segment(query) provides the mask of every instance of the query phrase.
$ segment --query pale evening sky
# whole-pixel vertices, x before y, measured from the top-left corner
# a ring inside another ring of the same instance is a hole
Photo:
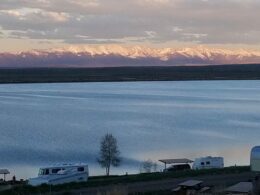
[[[181,47],[203,45],[214,47],[243,48],[260,48],[260,1],[256,0],[1,0],[0,5],[0,52],[13,51],[21,51],[33,49],[43,49],[57,47],[64,47],[74,45],[84,45],[95,44],[102,45],[106,44],[137,45],[153,47]]]

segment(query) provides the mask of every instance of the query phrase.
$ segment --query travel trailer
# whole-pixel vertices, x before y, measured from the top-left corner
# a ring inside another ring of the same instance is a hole
[[[60,184],[74,182],[82,182],[87,181],[89,173],[87,164],[83,164],[79,163],[81,164],[64,164],[46,167],[40,168],[39,170],[38,177],[34,178],[30,178],[28,182],[29,185],[36,186],[43,184],[55,185]]]
[[[252,148],[251,153],[250,162],[251,170],[255,172],[260,172],[260,146],[255,146],[257,147]]]
[[[196,158],[193,164],[192,168],[196,170],[199,169],[205,169],[220,168],[224,168],[224,158],[222,157],[213,157],[210,156],[206,157]]]

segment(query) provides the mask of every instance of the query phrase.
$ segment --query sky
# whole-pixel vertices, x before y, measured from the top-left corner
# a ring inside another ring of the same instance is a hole
[[[111,44],[130,45],[138,45],[158,48],[165,47],[181,47],[203,45],[214,47],[243,48],[260,48],[260,11],[260,1],[256,0],[1,0],[0,7],[0,52],[4,52],[23,51],[33,49],[44,49],[58,47],[65,47],[73,45],[107,45]]]

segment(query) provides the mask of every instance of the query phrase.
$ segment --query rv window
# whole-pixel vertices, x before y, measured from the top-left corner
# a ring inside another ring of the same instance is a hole
[[[40,169],[39,171],[39,175],[44,175],[44,169]]]
[[[205,163],[208,165],[210,165],[210,162],[208,161]]]
[[[205,165],[205,163],[203,162],[201,162],[201,165]]]
[[[40,169],[39,174],[40,175],[48,175],[49,173],[49,169]]]
[[[83,172],[84,171],[84,167],[78,167],[78,172]]]
[[[54,174],[58,173],[61,169],[59,168],[55,169],[52,169],[52,173]]]

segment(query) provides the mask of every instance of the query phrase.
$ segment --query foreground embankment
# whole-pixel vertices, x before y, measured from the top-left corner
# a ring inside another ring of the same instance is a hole
[[[206,185],[210,186],[214,186],[218,188],[224,188],[227,186],[229,186],[241,181],[247,181],[253,178],[254,174],[250,172],[250,168],[246,166],[247,167],[230,167],[222,169],[201,170],[197,171],[196,170],[184,171],[172,173],[154,173],[131,175],[120,176],[100,177],[90,177],[88,182],[78,183],[73,183],[61,185],[53,186],[44,185],[37,187],[33,187],[25,185],[14,186],[11,190],[5,191],[0,194],[4,194],[8,195],[19,194],[21,195],[26,194],[47,194],[51,192],[53,194],[99,194],[108,193],[112,194],[117,192],[122,194],[149,193],[158,192],[167,194],[173,188],[177,186],[177,184],[190,179],[195,179],[204,181]]]

